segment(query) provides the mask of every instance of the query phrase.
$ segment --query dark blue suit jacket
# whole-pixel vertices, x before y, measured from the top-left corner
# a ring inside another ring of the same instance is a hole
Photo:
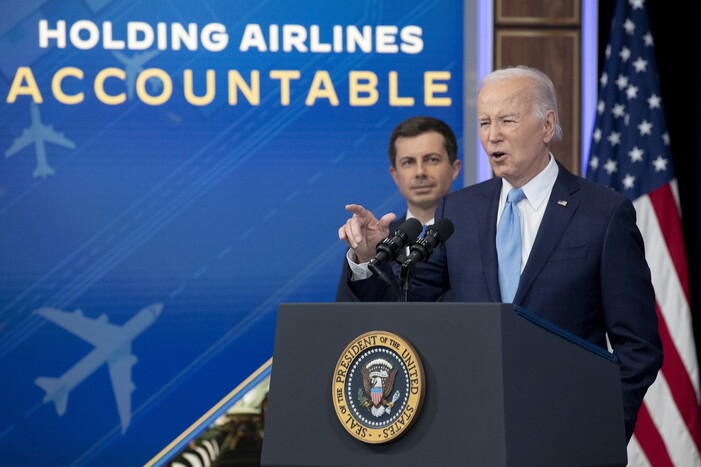
[[[607,336],[620,363],[627,438],[631,436],[644,394],[655,379],[662,362],[661,342],[658,334],[655,298],[645,257],[643,241],[636,224],[635,210],[631,202],[619,193],[575,176],[559,165],[559,173],[527,263],[522,274],[513,303],[605,349]],[[477,302],[499,302],[498,266],[495,241],[499,198],[502,182],[498,177],[447,195],[437,207],[436,218],[449,218],[456,228],[451,238],[435,251],[417,274],[409,296],[412,301],[432,301],[451,288],[454,301]],[[346,292],[366,301],[392,300],[386,286],[375,277],[366,280],[342,284]]]

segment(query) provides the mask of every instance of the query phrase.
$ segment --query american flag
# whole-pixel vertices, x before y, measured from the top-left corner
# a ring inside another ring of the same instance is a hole
[[[645,0],[618,0],[613,20],[604,69],[600,79],[599,96],[587,174],[587,178],[611,187],[629,197],[636,207],[639,227],[645,241],[646,255],[656,296],[659,330],[663,343],[664,363],[656,381],[649,389],[640,412],[634,436],[628,446],[629,466],[701,466],[701,427],[699,423],[699,378],[692,323],[687,265],[682,233],[677,184],[672,163],[670,145],[658,83],[653,42]]]

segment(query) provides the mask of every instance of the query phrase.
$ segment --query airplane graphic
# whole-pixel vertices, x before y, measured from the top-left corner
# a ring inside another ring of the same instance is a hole
[[[46,392],[43,402],[53,402],[59,417],[66,412],[69,393],[103,364],[107,363],[121,423],[122,433],[126,431],[131,419],[131,394],[135,388],[131,376],[132,367],[137,361],[131,350],[131,342],[156,321],[163,309],[163,303],[156,303],[142,309],[122,326],[109,323],[105,314],[94,320],[84,316],[81,310],[77,310],[72,313],[50,308],[40,308],[34,312],[40,315],[95,346],[93,350],[60,377],[40,377],[35,380],[36,384]]]
[[[54,174],[54,170],[49,166],[47,160],[45,143],[48,142],[72,149],[75,148],[75,144],[64,136],[63,133],[56,132],[51,125],[44,125],[41,121],[39,108],[36,103],[32,102],[30,106],[31,126],[23,131],[22,135],[15,140],[12,145],[5,153],[5,158],[8,158],[33,143],[36,150],[37,166],[33,173],[33,177],[39,177],[46,178],[46,176]]]
[[[147,62],[160,53],[158,50],[134,54],[132,57],[128,57],[124,54],[120,52],[113,52],[113,55],[124,65],[125,69],[128,99],[132,99],[135,89],[136,78],[141,71],[143,71],[143,67]],[[160,83],[160,80],[154,80],[159,83]]]

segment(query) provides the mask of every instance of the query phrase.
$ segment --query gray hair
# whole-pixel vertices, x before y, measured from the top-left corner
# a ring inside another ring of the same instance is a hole
[[[553,141],[561,140],[563,132],[560,124],[555,87],[550,78],[543,72],[535,68],[520,65],[518,66],[495,70],[481,80],[482,86],[489,83],[493,83],[505,81],[510,79],[523,78],[531,80],[534,85],[532,88],[530,97],[534,114],[540,121],[544,121],[546,114],[549,110],[553,110],[555,113],[556,128],[553,136]]]

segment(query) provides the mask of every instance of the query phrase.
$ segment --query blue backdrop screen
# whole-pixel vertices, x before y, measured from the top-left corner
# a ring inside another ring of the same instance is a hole
[[[272,356],[277,306],[281,302],[333,302],[344,250],[336,231],[348,216],[342,206],[359,202],[379,214],[404,211],[403,201],[388,174],[387,139],[395,124],[412,115],[431,115],[445,120],[462,137],[462,2],[457,0],[332,2],[268,0],[260,1],[6,0],[0,7],[0,237],[0,448],[11,465],[137,465],[145,463]]]

